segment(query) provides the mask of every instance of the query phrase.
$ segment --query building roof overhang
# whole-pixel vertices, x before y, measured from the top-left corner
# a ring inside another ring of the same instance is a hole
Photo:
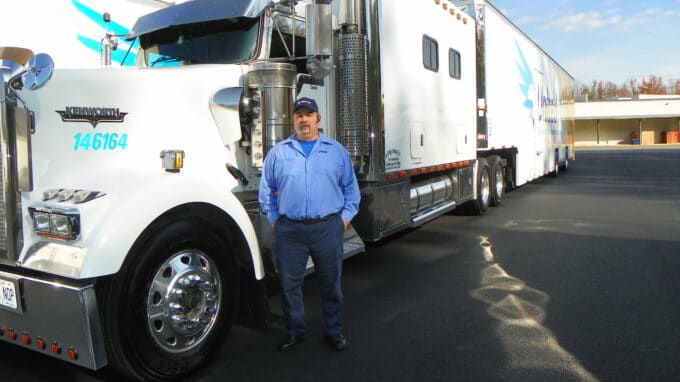
[[[581,120],[614,119],[640,119],[663,118],[676,118],[680,117],[680,99],[676,98],[671,98],[667,99],[651,99],[629,100],[606,101],[590,102],[575,102],[575,120]]]

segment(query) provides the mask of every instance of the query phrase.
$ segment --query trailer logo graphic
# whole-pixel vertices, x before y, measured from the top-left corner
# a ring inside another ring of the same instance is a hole
[[[527,110],[535,127],[536,121],[534,110],[534,101],[531,99],[535,96],[532,94],[535,90],[535,86],[531,68],[530,68],[518,42],[515,40],[516,47],[519,57],[519,61],[517,64],[518,71],[522,80],[519,85],[523,95],[525,96],[525,100],[523,104],[524,108]]]
[[[120,112],[118,108],[94,107],[80,107],[68,106],[63,110],[55,110],[61,117],[62,121],[67,122],[88,122],[95,128],[99,122],[112,122],[123,123],[125,116],[129,113],[125,112]]]

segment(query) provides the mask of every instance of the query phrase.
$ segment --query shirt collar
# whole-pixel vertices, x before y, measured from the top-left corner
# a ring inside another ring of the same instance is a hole
[[[298,141],[297,142],[296,136],[297,135],[293,134],[288,137],[288,138],[281,142],[281,143],[285,144],[289,144],[300,151],[301,151],[301,148]],[[319,143],[331,144],[331,140],[321,133],[319,133],[319,137],[318,139]]]

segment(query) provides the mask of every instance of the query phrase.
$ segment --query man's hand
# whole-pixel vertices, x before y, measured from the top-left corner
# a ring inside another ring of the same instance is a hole
[[[347,221],[343,218],[341,218],[344,225],[344,229],[346,230],[347,229],[349,225],[349,221]]]

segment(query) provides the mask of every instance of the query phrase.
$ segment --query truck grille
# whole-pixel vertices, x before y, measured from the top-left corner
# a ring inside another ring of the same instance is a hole
[[[8,256],[7,249],[7,236],[6,207],[5,203],[4,198],[0,198],[0,258],[4,258]],[[5,195],[5,185],[4,176],[0,176],[0,195]],[[5,156],[3,151],[0,155],[0,167],[5,173]]]
[[[7,98],[5,89],[0,89],[4,92],[0,96],[0,224],[0,264],[15,264],[19,251],[18,244],[20,217],[18,206],[18,193],[16,189],[16,171],[14,163],[16,151],[13,144],[15,140],[15,133],[18,123],[23,123],[22,128],[27,128],[26,111],[18,112],[16,105],[13,101]]]
[[[6,155],[8,148],[8,138],[7,140],[9,120],[7,109],[7,105],[4,99],[3,100],[4,95],[0,95],[0,181],[0,263],[3,260],[9,260],[9,256],[7,242],[7,216],[5,194],[6,196],[6,186],[8,175],[9,166],[7,164]],[[3,94],[5,89],[3,88]]]

